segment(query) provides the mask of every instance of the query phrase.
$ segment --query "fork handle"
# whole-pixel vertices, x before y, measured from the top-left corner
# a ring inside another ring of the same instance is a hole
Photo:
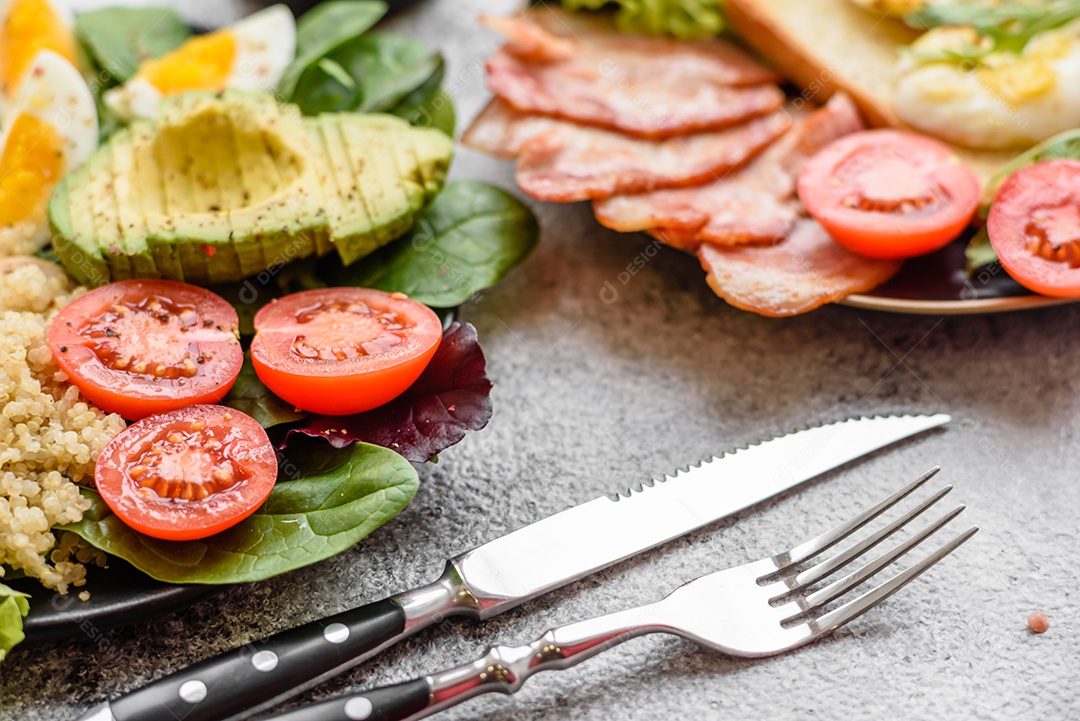
[[[549,630],[531,643],[519,646],[492,646],[484,656],[475,661],[408,682],[336,698],[269,717],[264,721],[399,721],[426,716],[482,694],[495,692],[509,694],[516,692],[531,675],[540,671],[565,669],[575,665],[631,638],[648,633],[667,630],[657,625],[642,623],[643,612],[652,607],[641,607],[611,614]]]

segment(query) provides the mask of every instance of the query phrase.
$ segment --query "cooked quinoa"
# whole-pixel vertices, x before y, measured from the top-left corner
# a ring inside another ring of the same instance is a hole
[[[90,503],[80,496],[78,484],[91,484],[95,462],[102,449],[126,424],[117,414],[107,414],[87,403],[55,363],[47,343],[47,327],[53,315],[81,291],[70,291],[66,276],[58,267],[32,260],[0,259],[0,466],[0,563],[39,579],[46,587],[66,593],[69,585],[80,586],[85,583],[85,563],[95,555],[66,537],[59,545],[51,527],[80,520]]]

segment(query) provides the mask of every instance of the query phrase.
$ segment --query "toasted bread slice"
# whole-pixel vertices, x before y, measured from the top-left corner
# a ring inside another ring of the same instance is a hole
[[[843,90],[853,98],[869,124],[875,126],[904,127],[897,117],[892,100],[899,47],[910,43],[920,34],[896,19],[879,17],[845,0],[725,0],[724,11],[731,28],[744,42],[800,87],[808,99],[822,104],[836,91]],[[1016,152],[982,151],[953,146],[958,155],[973,169],[985,187],[990,178],[1015,156]]]

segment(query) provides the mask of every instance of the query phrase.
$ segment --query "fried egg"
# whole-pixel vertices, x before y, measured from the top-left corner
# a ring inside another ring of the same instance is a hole
[[[987,55],[978,63],[971,61],[920,61],[920,57],[941,57],[947,52],[969,52],[986,42],[970,28],[951,27],[935,28],[919,38],[901,60],[893,102],[900,118],[910,126],[954,143],[978,149],[1024,148],[1064,130],[1080,126],[1080,19],[1038,35],[1030,41],[1021,53],[997,52]]]
[[[78,70],[65,58],[50,50],[42,50],[35,55],[27,69],[19,91],[5,116],[3,132],[0,136],[0,255],[30,253],[44,245],[50,238],[45,208],[55,185],[65,173],[82,163],[96,149],[98,142],[98,124],[94,98]]]
[[[74,65],[78,64],[77,45],[73,30],[74,17],[71,9],[57,0],[0,0],[0,107],[8,106],[18,93],[23,77],[37,53],[42,50],[50,50],[61,56]]]
[[[166,96],[192,90],[217,91],[227,88],[255,91],[272,92],[295,55],[296,27],[292,12],[283,5],[274,5],[251,15],[226,28],[190,39],[174,51],[144,63],[136,74],[123,85],[106,92],[103,98],[108,107],[126,120],[155,117],[161,99]]]

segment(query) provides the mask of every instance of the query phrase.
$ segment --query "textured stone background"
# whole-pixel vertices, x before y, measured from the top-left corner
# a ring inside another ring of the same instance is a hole
[[[359,546],[333,560],[265,582],[237,588],[155,621],[105,632],[104,642],[85,639],[18,649],[0,668],[0,720],[70,721],[94,703],[267,633],[431,581],[447,557],[550,513],[732,446],[774,435],[797,426],[858,414],[948,411],[957,419],[950,428],[547,596],[483,624],[455,620],[429,630],[299,700],[402,680],[473,658],[491,643],[527,641],[553,625],[657,599],[687,579],[775,551],[827,527],[936,463],[981,532],[961,550],[886,603],[831,638],[787,657],[750,662],[725,658],[670,636],[639,638],[570,671],[538,677],[514,697],[487,697],[443,715],[455,719],[855,718],[1064,719],[1080,715],[1077,558],[1080,497],[1076,466],[1080,385],[1075,368],[1080,306],[1008,315],[954,318],[906,317],[831,307],[793,320],[773,321],[733,310],[711,294],[694,260],[667,250],[651,256],[645,237],[610,234],[593,223],[587,206],[536,205],[545,234],[531,261],[462,313],[479,328],[494,381],[495,415],[489,427],[443,455],[438,466],[422,469],[422,490],[405,512]],[[485,100],[479,62],[498,42],[474,23],[477,12],[510,10],[516,2],[429,0],[392,25],[430,41],[449,57],[448,83],[465,122]],[[510,166],[462,150],[454,168],[456,177],[481,177],[512,188]],[[1024,620],[1036,608],[1048,613],[1052,628],[1040,637],[1027,632]],[[185,3],[193,16],[234,11],[226,3]],[[643,252],[649,262],[624,286],[617,278]],[[620,297],[608,305],[599,298],[606,281],[616,284]]]

